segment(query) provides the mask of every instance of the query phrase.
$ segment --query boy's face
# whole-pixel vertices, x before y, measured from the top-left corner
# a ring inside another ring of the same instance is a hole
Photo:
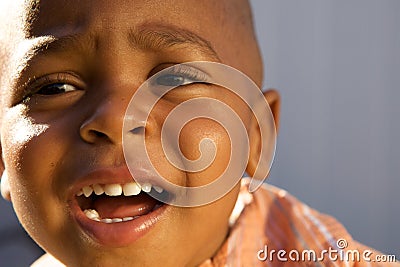
[[[141,266],[174,266],[195,265],[212,256],[225,239],[228,229],[228,219],[237,197],[239,185],[218,201],[198,208],[182,208],[165,205],[160,206],[143,193],[134,197],[116,197],[106,196],[85,198],[75,196],[82,187],[91,185],[124,184],[133,181],[127,169],[122,148],[122,128],[125,111],[131,98],[139,86],[153,74],[171,65],[191,61],[217,61],[234,67],[244,72],[260,85],[262,69],[256,44],[252,37],[247,13],[240,8],[241,1],[107,1],[72,1],[51,0],[38,2],[38,12],[28,15],[21,42],[24,53],[13,58],[23,68],[14,73],[7,88],[3,88],[3,111],[1,139],[5,169],[9,178],[11,198],[18,217],[31,236],[45,249],[67,265],[114,266],[136,265]],[[207,184],[223,172],[228,162],[231,151],[228,134],[219,124],[207,119],[198,119],[185,125],[180,136],[180,144],[183,154],[191,160],[199,157],[198,142],[205,137],[212,139],[217,146],[216,158],[209,168],[197,173],[186,173],[172,166],[162,154],[160,131],[163,121],[174,106],[185,100],[200,96],[218,99],[232,107],[241,117],[250,130],[250,121],[247,108],[239,98],[219,87],[195,83],[182,93],[171,94],[170,99],[157,103],[146,125],[146,145],[152,161],[159,172],[176,184],[194,186]],[[101,217],[130,217],[128,213],[144,215],[129,222],[102,223],[86,218],[82,210],[94,207],[98,209]],[[125,210],[122,206],[129,206],[131,210]]]

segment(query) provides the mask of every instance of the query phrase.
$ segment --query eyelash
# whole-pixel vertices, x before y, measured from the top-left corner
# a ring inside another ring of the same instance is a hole
[[[70,85],[78,89],[82,86],[77,84],[79,79],[75,74],[71,73],[56,73],[36,78],[35,78],[30,81],[25,85],[24,94],[23,100],[25,101],[27,99],[35,95],[42,89],[47,86],[59,84],[63,84]]]
[[[186,65],[174,65],[169,67],[165,68],[158,72],[150,78],[150,83],[153,89],[151,90],[157,95],[164,95],[166,88],[174,88],[182,86],[190,85],[196,83],[209,84],[209,76],[204,72],[194,67]]]
[[[171,68],[171,72],[176,75],[180,74],[183,76],[185,76],[193,81],[200,82],[205,82],[209,79],[207,79],[207,75],[203,72],[193,67],[182,65],[177,65],[179,66],[174,66]]]

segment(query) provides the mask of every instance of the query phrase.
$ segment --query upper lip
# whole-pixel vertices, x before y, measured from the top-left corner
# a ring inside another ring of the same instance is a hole
[[[118,167],[114,167],[98,168],[77,179],[77,181],[70,186],[69,193],[69,197],[74,197],[83,187],[88,186],[95,184],[124,184],[132,182],[136,182],[135,181],[127,166],[123,165]],[[144,170],[137,170],[134,172],[141,176],[139,177],[152,185],[156,185],[165,189],[167,188],[160,183],[160,179],[152,176]]]

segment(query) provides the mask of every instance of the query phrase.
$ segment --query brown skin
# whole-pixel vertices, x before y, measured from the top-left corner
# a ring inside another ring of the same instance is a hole
[[[218,201],[198,208],[169,207],[171,211],[168,217],[158,223],[152,231],[132,244],[120,248],[101,246],[84,234],[71,216],[68,208],[66,190],[84,173],[102,167],[117,167],[124,163],[121,132],[124,113],[129,101],[136,90],[150,75],[172,64],[199,60],[220,62],[236,68],[248,75],[260,86],[262,79],[262,66],[258,48],[254,37],[247,1],[221,1],[173,0],[153,1],[73,1],[49,0],[40,2],[39,12],[26,17],[31,18],[21,33],[19,41],[49,35],[59,38],[72,34],[79,34],[79,40],[83,40],[79,47],[60,46],[51,53],[41,53],[31,58],[16,57],[18,64],[28,60],[28,65],[14,76],[1,79],[8,81],[3,98],[1,141],[5,171],[8,176],[8,182],[2,181],[2,195],[10,198],[20,221],[33,239],[49,253],[68,266],[153,266],[194,266],[213,256],[225,239],[228,232],[228,219],[237,198],[239,185]],[[185,126],[181,134],[181,146],[186,157],[194,159],[198,157],[197,144],[204,136],[211,138],[217,143],[217,158],[208,169],[196,174],[185,173],[172,167],[160,153],[160,132],[162,120],[175,105],[160,103],[153,110],[146,128],[147,147],[157,169],[175,183],[194,186],[207,183],[219,176],[229,161],[230,145],[228,136],[221,126],[206,119],[199,119]],[[178,95],[176,104],[190,97],[190,93],[223,100],[241,116],[250,134],[251,154],[247,170],[251,175],[258,160],[259,144],[258,128],[249,115],[249,111],[241,100],[220,88],[198,85],[183,96]],[[209,43],[216,54],[203,47],[189,42],[170,46],[150,46],[140,38],[134,38],[134,45],[128,42],[129,30],[133,29],[133,37],[140,37],[143,31],[155,30],[159,32],[175,30],[181,28],[193,32]],[[35,95],[24,101],[23,85],[34,77],[40,77],[67,72],[64,83],[75,85],[77,90],[51,96]],[[21,141],[16,140],[15,124],[24,131],[46,125],[47,129]],[[278,121],[279,97],[276,91],[271,90],[264,93]],[[91,44],[89,40],[91,36],[95,41]]]

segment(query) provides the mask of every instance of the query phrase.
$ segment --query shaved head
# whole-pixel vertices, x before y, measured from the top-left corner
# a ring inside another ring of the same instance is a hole
[[[49,18],[60,16],[52,14],[52,11],[57,10],[56,5],[63,8],[71,8],[75,9],[76,5],[85,6],[85,1],[80,1],[78,5],[72,1],[28,0],[4,0],[0,2],[0,86],[8,86],[8,81],[10,77],[10,67],[16,67],[15,64],[10,64],[9,60],[13,53],[18,53],[17,48],[23,40],[38,37],[43,33],[38,32],[37,29],[49,23]],[[205,17],[212,18],[214,22],[213,27],[207,30],[212,31],[217,31],[221,36],[227,40],[227,44],[232,52],[236,54],[237,58],[246,57],[251,59],[251,66],[242,66],[251,69],[250,73],[246,73],[255,80],[259,86],[262,80],[263,70],[260,53],[255,34],[253,23],[251,7],[248,0],[222,0],[220,1],[201,1],[202,8],[198,9],[198,13],[203,13]],[[179,20],[180,15],[179,6],[171,16]],[[132,5],[141,1],[131,1]],[[153,1],[161,5],[163,1]],[[196,6],[198,1],[193,1],[193,6]],[[233,67],[239,67],[238,64],[233,64]],[[186,0],[184,4],[191,2]],[[66,23],[72,22],[66,19]],[[116,1],[121,3],[127,1]],[[99,5],[101,1],[97,1]]]

